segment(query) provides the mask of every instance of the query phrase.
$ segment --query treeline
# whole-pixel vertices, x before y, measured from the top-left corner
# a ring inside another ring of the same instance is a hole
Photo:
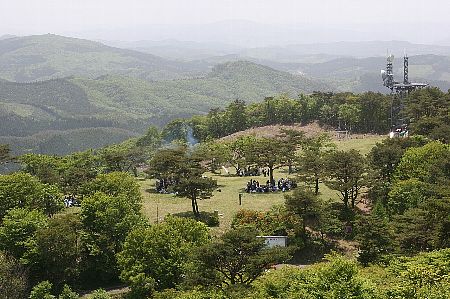
[[[300,95],[296,98],[291,98],[286,95],[266,98],[260,103],[247,104],[241,100],[236,100],[224,109],[213,109],[205,116],[195,116],[189,119],[180,119],[172,121],[163,128],[163,137],[169,141],[179,139],[186,140],[187,128],[192,128],[194,137],[200,141],[218,138],[253,127],[257,127],[276,124],[289,125],[297,123],[307,124],[315,121],[324,126],[339,130],[346,130],[357,133],[367,133],[386,134],[392,129],[392,125],[399,125],[391,120],[391,104],[393,100],[399,102],[398,97],[394,100],[392,96],[379,93],[368,92],[360,94],[348,93],[330,93],[316,92],[309,95]],[[405,124],[411,124],[410,133],[425,135],[447,142],[450,134],[449,117],[449,93],[445,93],[436,88],[426,88],[412,93],[404,101],[404,108],[401,115],[395,117],[404,120]]]

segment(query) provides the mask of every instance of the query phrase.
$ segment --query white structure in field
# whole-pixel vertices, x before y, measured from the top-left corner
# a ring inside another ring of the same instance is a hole
[[[256,236],[259,238],[263,238],[265,239],[265,243],[267,247],[271,248],[276,246],[285,247],[287,246],[287,236]]]

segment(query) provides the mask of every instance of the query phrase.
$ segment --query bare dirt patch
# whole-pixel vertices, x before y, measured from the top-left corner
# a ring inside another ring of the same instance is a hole
[[[326,133],[330,135],[333,140],[363,139],[380,135],[368,134],[349,134],[346,138],[344,133],[343,134],[329,128],[325,128],[320,126],[317,122],[315,122],[305,125],[298,124],[290,125],[274,125],[259,127],[255,127],[226,136],[220,139],[226,141],[233,140],[243,136],[253,135],[257,137],[274,138],[281,134],[281,130],[292,130],[300,132],[304,132],[307,137],[311,137],[322,133]]]

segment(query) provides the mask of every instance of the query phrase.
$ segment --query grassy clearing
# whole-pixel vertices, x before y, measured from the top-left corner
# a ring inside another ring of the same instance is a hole
[[[213,234],[220,234],[229,229],[233,217],[240,209],[269,210],[272,206],[284,203],[284,195],[287,193],[279,192],[264,194],[251,194],[245,193],[244,188],[250,179],[255,179],[264,184],[268,177],[261,176],[257,177],[236,177],[232,176],[207,174],[217,180],[220,191],[215,191],[214,196],[209,199],[199,201],[199,210],[211,212],[218,210],[220,217],[220,227],[211,229]],[[139,181],[144,199],[143,204],[143,213],[152,222],[157,222],[157,213],[160,221],[167,215],[191,210],[191,203],[189,199],[176,197],[170,194],[159,194],[154,192],[154,180],[143,179]],[[337,148],[341,150],[357,149],[363,154],[367,154],[374,145],[382,140],[385,136],[369,136],[365,138],[351,139],[336,141]],[[321,197],[325,199],[333,199],[338,200],[338,193],[321,184],[320,189]],[[281,169],[275,172],[275,179],[284,178],[288,177],[286,169]],[[239,193],[243,193],[242,201],[242,205],[239,205]]]
[[[349,139],[345,139],[335,140],[334,141],[337,146],[337,149],[342,150],[346,150],[355,149],[361,152],[361,154],[366,155],[375,144],[382,141],[383,139],[387,138],[387,136],[381,135],[368,135],[364,137],[365,136],[358,135],[358,137]]]

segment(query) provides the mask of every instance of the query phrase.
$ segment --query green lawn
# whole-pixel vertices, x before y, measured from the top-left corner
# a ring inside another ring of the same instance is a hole
[[[217,180],[220,191],[215,191],[214,196],[209,199],[199,201],[199,210],[211,212],[218,210],[220,217],[220,226],[217,228],[213,228],[213,233],[219,234],[229,229],[233,217],[239,209],[269,210],[272,206],[284,203],[284,195],[287,193],[279,192],[265,194],[263,193],[245,193],[244,188],[250,179],[255,179],[264,184],[268,177],[239,177],[208,174]],[[162,194],[154,193],[154,180],[142,179],[140,181],[142,193],[144,198],[143,205],[143,212],[151,222],[156,222],[158,213],[160,222],[168,214],[189,211],[191,210],[191,203],[189,199],[176,197],[170,194]],[[370,137],[359,139],[350,139],[336,142],[338,149],[348,150],[353,148],[358,150],[364,154],[368,153],[375,143],[380,141],[385,137],[379,136],[370,136]],[[338,200],[338,193],[321,184],[320,189],[322,198]],[[275,172],[275,179],[286,178],[287,174],[286,170],[282,169]],[[239,205],[239,193],[243,193],[242,205]]]
[[[366,155],[375,144],[381,141],[389,136],[385,135],[367,135],[366,137],[346,139],[336,140],[334,140],[339,150],[346,150],[355,149],[361,152],[361,154]]]

